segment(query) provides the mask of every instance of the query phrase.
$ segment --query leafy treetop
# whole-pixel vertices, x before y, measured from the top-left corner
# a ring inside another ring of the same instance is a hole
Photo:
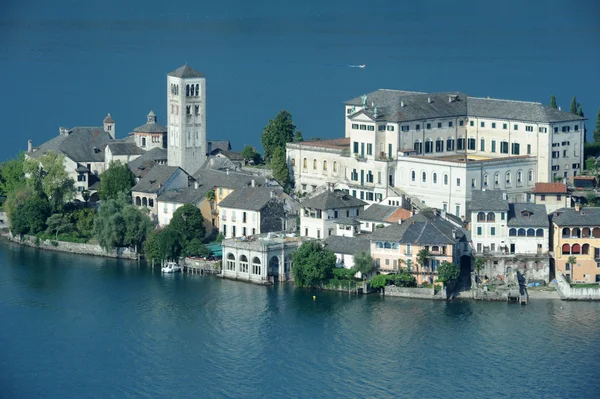
[[[292,256],[293,264],[292,272],[297,286],[302,287],[315,288],[321,286],[323,282],[331,276],[336,262],[336,256],[331,250],[327,249],[318,241],[309,241],[302,244]]]
[[[264,158],[266,162],[270,162],[276,148],[281,148],[285,151],[286,143],[293,141],[294,135],[296,128],[293,122],[291,114],[285,110],[281,110],[274,119],[270,120],[267,126],[263,130],[261,137],[261,143],[264,149]]]
[[[100,176],[100,186],[98,192],[99,198],[104,201],[110,199],[116,199],[119,192],[124,192],[129,193],[131,189],[135,184],[135,176],[126,164],[121,163],[120,161],[111,161],[108,168]]]

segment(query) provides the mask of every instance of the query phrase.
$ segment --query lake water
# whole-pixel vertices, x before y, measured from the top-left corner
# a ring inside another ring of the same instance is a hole
[[[350,297],[346,294],[299,290],[288,284],[266,287],[194,275],[161,276],[160,272],[132,262],[39,251],[1,241],[0,246],[0,392],[1,398],[135,398],[139,397],[342,398],[476,398],[597,398],[600,343],[600,304],[533,299],[527,306],[459,301],[450,303],[370,296]]]
[[[566,111],[573,95],[580,101],[587,117],[588,136],[591,137],[600,103],[597,72],[600,68],[600,3],[593,1],[572,2],[561,0],[460,1],[430,0],[414,2],[379,0],[278,1],[272,0],[169,1],[151,0],[84,2],[76,0],[30,1],[7,0],[0,2],[0,106],[4,113],[0,161],[27,148],[27,138],[36,146],[58,135],[58,126],[98,126],[109,111],[115,119],[117,137],[121,137],[146,122],[146,114],[153,108],[162,124],[166,121],[166,74],[187,62],[207,76],[207,127],[209,139],[230,139],[236,151],[247,144],[259,146],[261,129],[282,109],[288,109],[306,138],[314,137],[344,137],[344,101],[381,88],[435,92],[459,90],[471,95],[548,103],[551,93]],[[350,68],[348,64],[367,64],[366,69]]]

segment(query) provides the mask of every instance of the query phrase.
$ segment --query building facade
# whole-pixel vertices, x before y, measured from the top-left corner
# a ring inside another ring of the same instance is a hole
[[[167,75],[167,122],[168,136],[167,140],[168,160],[168,165],[180,167],[191,175],[196,172],[206,160],[207,153],[206,134],[206,80],[204,75],[189,66],[185,65]]]
[[[562,183],[537,183],[531,192],[533,200],[536,204],[544,205],[549,214],[559,209],[571,207],[571,195],[566,184]]]

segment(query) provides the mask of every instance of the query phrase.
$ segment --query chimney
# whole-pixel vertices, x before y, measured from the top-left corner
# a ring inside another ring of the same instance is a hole
[[[199,187],[198,181],[195,181],[194,184],[194,189],[196,189],[196,191]]]
[[[452,236],[455,240],[457,237],[457,231],[458,230],[454,229],[452,231]]]
[[[404,101],[401,101],[400,104],[401,107],[403,108],[405,106]]]
[[[558,106],[558,110],[561,111],[561,106]]]
[[[503,192],[502,197],[503,195],[503,200],[506,200],[504,201],[508,200],[508,196],[506,192]]]
[[[446,219],[447,219],[447,215],[446,210],[442,209],[441,212],[441,218]]]
[[[27,151],[28,153],[32,153],[33,151],[32,141],[30,138],[28,141]]]
[[[69,131],[68,129],[63,127],[59,127],[59,135],[62,136],[67,136],[69,135]]]
[[[251,182],[251,187],[255,187],[256,185],[256,183],[254,179],[252,179]]]
[[[428,103],[431,103],[432,102],[431,97],[428,97]]]
[[[271,190],[270,193],[270,198],[272,199],[276,198],[276,196],[275,191]]]
[[[226,169],[226,175],[229,175],[229,169]]]
[[[328,186],[330,192],[334,192],[335,191],[334,187],[334,183],[328,183],[329,188]]]
[[[452,101],[452,96],[449,96],[448,98],[448,102],[451,103]]]
[[[576,212],[580,212],[581,209],[580,204],[579,202],[575,202],[575,210]]]

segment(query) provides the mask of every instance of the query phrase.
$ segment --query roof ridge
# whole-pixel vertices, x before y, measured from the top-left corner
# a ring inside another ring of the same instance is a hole
[[[497,101],[502,101],[520,103],[543,105],[541,102],[527,101],[518,100],[502,99],[487,97],[481,97],[471,96],[467,95],[468,98]]]

